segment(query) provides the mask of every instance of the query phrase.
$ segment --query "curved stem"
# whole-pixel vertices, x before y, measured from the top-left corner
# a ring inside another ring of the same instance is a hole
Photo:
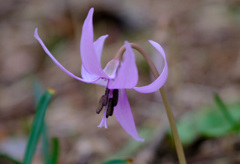
[[[178,133],[176,126],[175,120],[169,103],[167,98],[165,88],[163,87],[159,89],[161,90],[160,91],[164,104],[170,125],[173,137],[175,144],[178,157],[179,161],[180,164],[186,164],[186,161],[183,149]],[[148,63],[153,74],[155,78],[159,78],[159,74],[155,66],[150,57],[146,52],[145,50],[144,50],[138,45],[134,43],[130,43],[130,44],[132,48],[137,50],[145,59]],[[125,46],[123,45],[118,51],[114,58],[120,60],[122,59],[123,54],[125,50]]]

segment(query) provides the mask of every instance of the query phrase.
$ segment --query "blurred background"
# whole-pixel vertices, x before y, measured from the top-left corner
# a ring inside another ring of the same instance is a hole
[[[39,35],[52,53],[62,65],[75,74],[80,76],[81,70],[81,62],[79,48],[82,24],[90,8],[94,6],[94,27],[95,39],[104,34],[110,34],[104,46],[102,63],[102,67],[111,59],[126,40],[139,44],[154,58],[155,50],[147,41],[154,40],[161,44],[166,53],[169,66],[169,75],[165,86],[179,127],[179,131],[184,147],[188,163],[205,164],[235,164],[240,163],[240,143],[238,132],[232,130],[230,125],[214,100],[213,94],[218,93],[226,105],[231,116],[240,125],[240,4],[240,0],[204,0],[200,1],[184,0],[180,1],[156,0],[54,0],[50,1],[44,0],[0,0],[0,153],[7,154],[17,159],[22,160],[36,107],[34,96],[36,89],[43,88],[52,88],[57,92],[47,111],[46,120],[49,135],[60,139],[60,155],[59,164],[97,164],[109,159],[124,159],[131,158],[134,164],[168,164],[177,163],[177,158],[169,130],[169,126],[165,111],[160,94],[140,94],[131,89],[127,91],[133,114],[140,136],[147,140],[143,143],[139,143],[133,140],[121,127],[113,116],[108,119],[108,129],[96,128],[102,118],[102,113],[98,115],[95,112],[99,99],[104,93],[104,87],[83,83],[69,77],[53,63],[33,36],[35,27],[38,27]],[[136,58],[139,71],[139,81],[138,86],[149,84],[153,79],[148,66],[141,56],[136,51]],[[40,144],[34,157],[34,164],[42,163]],[[157,66],[161,67],[157,61]],[[8,162],[0,162],[4,164]]]

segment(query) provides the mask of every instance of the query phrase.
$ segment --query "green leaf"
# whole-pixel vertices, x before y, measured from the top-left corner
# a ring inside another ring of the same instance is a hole
[[[222,114],[215,108],[214,109],[206,110],[207,111],[198,112],[198,117],[196,117],[196,121],[197,127],[195,128],[198,128],[200,133],[202,136],[211,137],[219,137],[225,135],[229,133],[231,129],[231,127],[226,120]]]
[[[177,126],[180,138],[182,143],[186,145],[190,144],[194,141],[199,137],[201,136],[208,137],[220,137],[228,134],[233,132],[233,123],[238,125],[239,127],[240,123],[240,104],[238,103],[231,104],[225,105],[225,109],[221,109],[220,113],[219,107],[223,108],[222,104],[224,103],[220,100],[220,102],[218,98],[216,102],[218,106],[209,106],[204,108],[200,108],[194,111],[184,115],[177,123]],[[231,115],[230,116],[231,118],[227,117],[226,119],[226,115]],[[233,121],[230,124],[230,119],[235,120]],[[224,111],[222,110],[227,110],[228,114]]]
[[[198,135],[199,137],[199,132],[198,128],[195,127],[197,126],[196,124],[195,119],[193,115],[193,113],[189,113],[182,117],[182,119],[178,122],[177,127],[179,134],[180,139],[182,143],[182,144],[187,145],[191,143],[195,140]],[[169,130],[170,134],[171,134],[170,128]]]
[[[10,161],[15,164],[21,164],[21,162],[5,154],[0,154],[0,158],[2,158],[8,161]]]
[[[125,160],[119,159],[114,159],[116,160],[112,160],[102,163],[103,164],[132,164],[132,161],[129,159]]]
[[[58,160],[59,152],[59,142],[58,138],[53,138],[52,140],[51,155],[51,162],[49,163],[53,164],[57,164]]]
[[[47,124],[46,126],[45,119],[43,123],[42,138],[42,150],[43,160],[45,164],[49,164],[50,160],[49,147],[49,138],[47,128]],[[35,103],[37,107],[38,102],[40,101],[41,97],[44,92],[43,86],[42,85],[39,79],[37,78],[35,78],[33,87]]]
[[[40,100],[38,104],[37,110],[34,118],[31,130],[30,135],[27,146],[24,158],[23,164],[31,164],[32,159],[35,151],[38,140],[43,129],[44,121],[45,114],[49,103],[51,99],[54,94],[54,91],[50,89],[48,89],[43,95]]]
[[[49,139],[47,129],[47,127],[44,120],[43,124],[42,133],[42,141],[43,147],[42,145],[43,160],[45,164],[49,164],[50,160],[49,145]]]
[[[57,162],[58,157],[59,153],[59,142],[57,138],[52,138],[51,143],[50,145],[48,133],[47,126],[44,119],[43,125],[42,136],[42,145],[43,143],[42,149],[43,159],[45,164],[56,164]],[[43,92],[43,88],[39,80],[37,79],[36,78],[34,85],[34,94],[35,100],[37,103],[40,99]],[[50,150],[50,146],[51,144],[51,148]]]
[[[226,119],[230,125],[231,125],[233,130],[239,130],[240,128],[238,124],[234,119],[230,113],[229,110],[222,100],[217,93],[216,95],[215,93],[214,97],[215,101],[223,115]]]
[[[238,125],[240,125],[240,104],[231,104],[231,106],[228,105],[229,111],[231,115]]]
[[[51,161],[50,160],[51,156],[50,158],[50,154],[49,150],[50,152],[49,138],[48,133],[47,126],[45,122],[45,119],[43,123],[42,138],[42,150],[43,160],[45,164],[50,164]],[[36,107],[39,101],[40,101],[41,97],[44,92],[43,86],[42,85],[39,79],[37,78],[35,78],[34,83],[33,89],[34,93],[34,96]]]

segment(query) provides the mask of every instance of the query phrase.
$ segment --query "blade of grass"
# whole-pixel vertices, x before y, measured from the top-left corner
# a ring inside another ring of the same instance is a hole
[[[45,164],[51,164],[49,163],[50,161],[49,146],[49,138],[47,130],[47,127],[44,120],[43,124],[42,135],[42,148],[43,160]]]
[[[51,155],[51,164],[57,164],[58,160],[59,152],[59,142],[58,138],[52,138],[52,142]]]
[[[50,146],[49,145],[49,139],[47,127],[47,125],[45,119],[43,123],[42,138],[42,150],[43,160],[45,164],[49,164],[50,160],[50,157],[51,159],[49,152],[50,154],[49,150]],[[43,95],[44,91],[43,87],[39,79],[36,77],[34,81],[33,90],[35,102],[36,107],[37,106],[39,101],[40,101],[41,96]]]
[[[240,128],[240,127],[236,121],[234,120],[229,111],[227,107],[224,103],[220,97],[216,92],[214,95],[214,97],[215,101],[219,108],[223,114],[224,116],[232,127],[234,131],[235,130],[239,130]]]
[[[54,94],[54,91],[50,89],[48,89],[43,95],[40,100],[38,104],[37,110],[34,118],[31,130],[30,135],[27,146],[24,158],[23,164],[31,164],[32,159],[35,151],[38,140],[42,131],[45,114],[49,103],[51,99]]]
[[[43,160],[45,164],[53,164],[57,163],[58,156],[59,152],[59,143],[57,138],[53,138],[51,141],[51,145],[49,139],[49,138],[47,125],[45,121],[45,119],[43,123],[42,138],[42,148]],[[43,88],[39,80],[37,79],[36,78],[34,85],[34,92],[35,102],[38,102],[40,99],[43,92]],[[51,153],[50,150],[50,145],[51,147]]]
[[[103,164],[132,164],[132,160],[130,159],[125,160],[119,159],[114,159],[116,160],[112,160],[102,163]]]

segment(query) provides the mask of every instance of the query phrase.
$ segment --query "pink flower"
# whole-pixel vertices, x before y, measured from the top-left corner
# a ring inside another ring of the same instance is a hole
[[[126,89],[133,89],[139,92],[144,93],[149,93],[154,92],[161,88],[165,82],[167,78],[168,74],[168,69],[165,55],[164,51],[161,46],[157,43],[153,41],[149,41],[157,50],[163,57],[165,61],[164,69],[159,77],[149,85],[140,87],[136,87],[138,80],[138,72],[135,61],[135,56],[130,44],[126,40],[125,44],[126,50],[124,54],[124,60],[120,61],[116,59],[113,59],[107,63],[106,67],[102,70],[101,63],[101,55],[105,39],[106,39],[108,35],[100,36],[94,43],[93,38],[93,25],[92,21],[94,9],[91,8],[85,21],[83,25],[82,32],[80,47],[81,56],[82,62],[82,66],[81,70],[82,78],[79,77],[73,74],[63,67],[53,56],[46,47],[43,42],[38,35],[36,27],[35,31],[34,36],[39,42],[48,56],[52,59],[54,63],[66,73],[70,76],[80,81],[88,83],[92,83],[101,85],[106,86],[106,91],[99,102],[99,106],[96,113],[100,113],[105,106],[104,114],[101,122],[98,127],[106,126],[104,127],[107,128],[107,120],[113,113],[120,124],[127,133],[132,136],[135,140],[144,142],[144,139],[140,138],[136,129],[135,123],[133,117],[126,93]]]

